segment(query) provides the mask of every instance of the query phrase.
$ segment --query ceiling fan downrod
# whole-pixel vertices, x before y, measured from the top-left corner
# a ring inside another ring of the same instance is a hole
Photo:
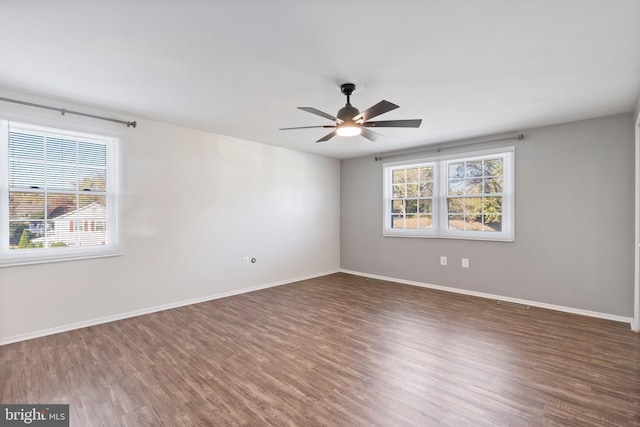
[[[345,106],[339,110],[337,114],[337,118],[344,122],[349,122],[353,123],[353,118],[359,114],[359,110],[350,104],[350,98],[351,94],[355,91],[355,84],[351,83],[346,83],[341,85],[341,92],[347,97],[347,101]]]
[[[355,91],[356,86],[352,83],[345,83],[341,85],[341,91],[347,98],[347,104],[350,105],[350,98],[351,94]]]

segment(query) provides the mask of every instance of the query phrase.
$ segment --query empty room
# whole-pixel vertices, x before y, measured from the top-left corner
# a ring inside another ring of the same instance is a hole
[[[0,426],[640,426],[640,0],[444,1],[159,1],[3,0],[1,9],[0,114]]]

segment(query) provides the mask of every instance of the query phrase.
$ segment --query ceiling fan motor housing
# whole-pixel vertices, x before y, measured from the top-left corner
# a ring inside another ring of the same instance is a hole
[[[336,117],[344,122],[348,122],[352,121],[353,118],[359,114],[359,110],[351,105],[349,102],[347,105],[339,110]]]

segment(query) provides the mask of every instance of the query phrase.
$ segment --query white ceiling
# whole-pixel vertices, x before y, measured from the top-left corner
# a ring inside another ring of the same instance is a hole
[[[2,0],[0,86],[115,111],[338,158],[351,157],[632,111],[640,93],[640,0],[444,0],[440,1],[280,0],[122,0],[100,1],[74,0]],[[362,111],[384,98],[401,106],[378,120],[423,118],[421,129],[376,129],[387,137],[373,143],[363,138],[335,138],[319,145],[313,142],[329,131],[325,129],[278,131],[280,127],[332,124],[327,120],[296,109],[307,105],[335,115],[345,102],[338,85],[352,81],[359,86],[351,102]]]

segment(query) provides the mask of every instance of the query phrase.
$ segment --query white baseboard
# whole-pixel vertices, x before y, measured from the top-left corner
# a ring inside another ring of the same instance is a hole
[[[339,270],[333,270],[269,283],[227,292],[156,306],[125,313],[93,319],[22,334],[0,338],[0,346],[55,334],[115,321],[185,306],[255,291],[319,277],[339,272]]]
[[[604,319],[625,323],[632,325],[633,318],[610,314],[580,309],[539,302],[520,299],[456,288],[430,284],[426,283],[395,278],[360,272],[340,268],[340,272],[365,277],[427,288],[489,299],[498,300],[516,303],[563,312]]]

